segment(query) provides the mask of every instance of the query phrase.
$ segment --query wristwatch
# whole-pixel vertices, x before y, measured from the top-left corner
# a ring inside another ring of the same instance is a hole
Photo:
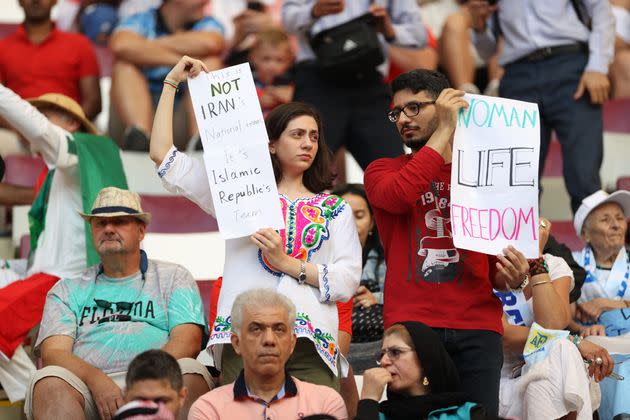
[[[298,284],[302,285],[303,284],[306,282],[306,265],[304,261],[300,261],[300,271],[297,278],[298,282]]]
[[[518,287],[514,288],[510,287],[508,283],[508,288],[513,292],[522,292],[529,283],[529,280],[530,276],[527,272],[527,274],[524,274],[524,277],[521,283]]]

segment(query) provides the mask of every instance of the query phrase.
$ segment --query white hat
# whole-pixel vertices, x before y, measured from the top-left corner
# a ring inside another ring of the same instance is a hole
[[[134,192],[113,187],[106,187],[99,192],[95,200],[90,214],[78,212],[89,224],[91,219],[95,217],[100,218],[109,217],[132,216],[140,220],[145,224],[149,224],[151,219],[151,214],[143,211],[141,205],[141,200],[139,195]]]
[[[582,203],[576,212],[574,218],[574,227],[578,236],[581,236],[582,227],[589,214],[597,207],[605,203],[612,202],[619,204],[623,211],[626,218],[630,217],[630,192],[624,190],[620,190],[609,194],[603,190],[599,190],[582,200]]]

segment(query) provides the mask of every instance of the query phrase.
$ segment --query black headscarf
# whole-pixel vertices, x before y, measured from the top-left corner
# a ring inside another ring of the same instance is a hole
[[[459,375],[453,362],[435,331],[424,323],[409,321],[398,323],[405,327],[410,335],[423,371],[429,382],[429,394],[421,396],[411,396],[397,393],[387,390],[388,399],[380,404],[380,411],[389,419],[419,419],[426,418],[429,412],[441,408],[462,404],[467,401],[466,394],[459,392],[460,386]]]

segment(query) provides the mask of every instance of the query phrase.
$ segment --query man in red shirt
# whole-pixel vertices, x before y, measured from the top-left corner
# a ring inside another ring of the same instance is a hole
[[[0,82],[23,98],[37,97],[46,93],[60,93],[70,97],[81,105],[88,119],[93,119],[101,110],[101,100],[98,64],[94,50],[87,38],[82,35],[67,33],[57,30],[51,19],[51,10],[56,0],[18,0],[25,13],[25,20],[13,34],[0,41]]]
[[[412,154],[376,160],[365,171],[365,186],[383,242],[387,267],[384,296],[384,322],[386,328],[394,323],[411,320],[425,323],[435,329],[456,365],[465,391],[473,401],[483,404],[490,413],[498,413],[499,378],[503,359],[501,336],[503,332],[501,319],[502,311],[500,301],[493,295],[493,289],[517,288],[525,279],[530,267],[522,254],[512,247],[505,250],[506,256],[495,257],[457,248],[453,244],[450,228],[450,188],[452,143],[459,110],[468,106],[461,91],[450,89],[446,77],[440,73],[427,70],[415,70],[397,77],[392,83],[393,105],[387,116],[396,125],[405,145],[412,150]]]

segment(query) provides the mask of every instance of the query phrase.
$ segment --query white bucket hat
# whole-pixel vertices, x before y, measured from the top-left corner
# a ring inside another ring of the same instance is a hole
[[[132,216],[140,220],[146,224],[150,224],[151,214],[143,211],[141,205],[141,200],[139,195],[135,192],[124,190],[114,187],[106,187],[99,192],[95,200],[90,214],[79,212],[82,218],[89,223],[93,217],[109,217]]]
[[[582,200],[582,203],[576,212],[574,218],[574,227],[578,236],[581,236],[582,227],[589,214],[596,208],[604,203],[613,202],[620,205],[626,218],[630,217],[630,192],[624,190],[620,190],[609,194],[603,190],[599,190]]]

